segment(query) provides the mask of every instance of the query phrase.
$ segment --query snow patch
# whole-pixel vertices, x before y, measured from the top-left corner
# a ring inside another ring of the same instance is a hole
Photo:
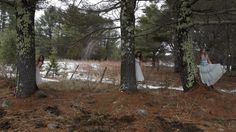
[[[220,89],[221,92],[230,93],[236,93],[236,89],[232,90],[230,90]]]

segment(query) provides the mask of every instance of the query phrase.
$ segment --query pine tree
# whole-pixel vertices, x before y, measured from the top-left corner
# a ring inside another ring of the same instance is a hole
[[[135,21],[135,17],[134,13],[136,4],[136,0],[121,0],[121,16],[120,20],[121,24],[121,89],[125,91],[136,91],[137,89],[137,87],[135,75],[135,67],[134,44],[134,39]]]
[[[190,0],[180,0],[178,11],[178,16],[177,31],[177,41],[179,53],[180,66],[181,70],[181,79],[184,91],[187,91],[194,87],[194,86],[196,82],[196,71],[195,62],[193,54],[193,46],[192,41],[190,35],[190,28],[192,25],[192,20],[191,22],[192,16],[192,14]]]
[[[35,63],[35,40],[34,23],[35,13],[37,0],[17,0],[16,2],[15,0],[16,17],[17,25],[16,23],[17,37],[17,62],[18,76],[17,81],[16,96],[19,97],[26,97],[31,95],[38,89],[36,84]]]
[[[51,55],[49,56],[50,62],[50,69],[53,73],[53,77],[55,77],[55,75],[58,75],[59,67],[58,63],[57,62],[57,52],[56,48],[52,48]]]

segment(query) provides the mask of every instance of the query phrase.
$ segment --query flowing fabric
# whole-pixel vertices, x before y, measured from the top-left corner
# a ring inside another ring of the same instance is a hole
[[[139,59],[135,59],[135,66],[136,76],[136,80],[140,82],[143,81],[144,81],[144,77],[140,66],[140,60]]]
[[[40,72],[40,70],[38,66],[36,68],[36,84],[39,85],[43,82],[42,79]]]
[[[222,76],[226,71],[225,67],[220,64],[209,64],[206,57],[201,57],[201,63],[199,69],[201,79],[202,83],[207,85],[208,86],[214,85]]]

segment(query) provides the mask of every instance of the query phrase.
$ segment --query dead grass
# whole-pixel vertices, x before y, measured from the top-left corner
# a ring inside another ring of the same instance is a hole
[[[195,89],[186,93],[180,91],[164,89],[154,90],[143,90],[133,93],[127,93],[119,91],[119,86],[110,85],[110,84],[97,83],[86,81],[62,81],[58,83],[52,82],[41,85],[40,89],[48,95],[46,98],[39,98],[35,95],[29,98],[23,99],[17,99],[12,96],[10,87],[14,86],[13,83],[5,80],[0,80],[0,104],[5,100],[9,100],[12,104],[9,108],[0,109],[0,130],[17,131],[77,131],[136,131],[140,132],[147,131],[188,131],[190,130],[194,132],[203,131],[236,131],[236,96],[231,94],[224,93],[220,93],[216,91],[210,91],[203,86],[199,86]],[[179,86],[179,76],[172,71],[166,70],[156,71],[147,66],[144,70],[144,74],[150,83],[158,83],[166,81],[164,85],[175,86]],[[217,88],[231,88],[236,86],[233,78],[224,77],[216,85]],[[118,62],[113,62],[110,68],[117,66],[116,70],[110,69],[114,74],[119,71]],[[46,126],[51,123],[57,123],[59,128],[51,129]],[[147,115],[140,115],[137,111],[141,109],[147,111]],[[104,67],[110,64],[103,63]],[[169,85],[168,79],[171,80]],[[108,69],[107,77],[109,72]]]
[[[75,63],[79,63],[79,67],[76,72],[76,75],[79,75],[83,77],[86,77],[87,80],[92,80],[95,82],[100,82],[103,73],[105,68],[107,68],[107,69],[103,78],[103,82],[104,81],[115,84],[119,84],[120,80],[120,62],[118,61],[80,61]],[[160,69],[158,70],[149,66],[149,62],[144,62],[142,68],[145,79],[145,83],[149,85],[154,85],[166,87],[178,87],[182,85],[181,83],[181,79],[179,74],[174,72],[173,68],[164,67],[164,66],[160,67]],[[228,89],[226,90],[235,89],[236,87],[236,82],[234,81],[236,77],[232,77],[225,74],[223,78],[219,80],[217,84],[214,86],[218,89]],[[91,87],[89,86],[94,84],[92,84],[88,83],[83,85],[88,85],[85,87]],[[69,88],[71,89],[75,89],[77,88],[73,85]],[[71,73],[75,72],[73,70],[69,72]],[[64,80],[66,79],[62,79],[62,81]],[[75,66],[74,69],[76,68]]]
[[[107,69],[105,73],[104,79],[102,80],[106,80],[108,77],[112,82],[116,83],[119,82],[120,78],[120,62],[110,61],[80,61],[79,67],[75,73],[82,76],[86,76],[88,75],[87,79],[95,79],[95,82],[99,82],[101,80],[103,71],[107,66]],[[75,66],[74,70],[76,68]],[[74,72],[73,70],[72,72]]]
[[[120,82],[120,62],[118,61],[84,61],[86,62],[81,61],[80,64],[79,68],[76,73],[77,74],[83,75],[88,75],[90,79],[92,78],[96,80],[96,82],[99,82],[102,76],[102,74],[105,68],[107,67],[103,81],[104,80],[108,79],[112,80],[112,82],[117,84],[118,83]],[[145,79],[145,82],[148,84],[166,86],[164,87],[175,86],[180,86],[181,84],[179,75],[176,73],[174,73],[172,68],[169,68],[163,67],[159,70],[156,69],[149,66],[143,66],[147,64],[143,64],[142,68]],[[91,66],[95,64],[98,65],[98,68],[93,68],[95,67]],[[82,71],[80,70],[83,69]]]
[[[47,89],[63,91],[75,91],[92,90],[99,91],[111,89],[112,90],[120,88],[117,86],[111,85],[113,84],[100,83],[88,81],[82,81],[70,80],[72,81],[68,80],[65,80],[63,81],[58,82],[60,83],[56,82],[51,82],[45,83],[39,86],[39,87],[43,89]]]

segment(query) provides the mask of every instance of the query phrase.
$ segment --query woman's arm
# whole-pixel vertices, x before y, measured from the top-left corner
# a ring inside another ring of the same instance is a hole
[[[37,65],[38,68],[41,68],[42,64],[42,62],[39,62]]]
[[[140,59],[140,61],[139,63],[142,70],[144,67],[143,63]]]
[[[207,60],[209,64],[212,64],[211,59],[210,61],[208,54],[207,56]]]
[[[197,57],[198,60],[196,61],[200,63],[198,64],[201,64],[202,57],[201,53],[200,56]]]

